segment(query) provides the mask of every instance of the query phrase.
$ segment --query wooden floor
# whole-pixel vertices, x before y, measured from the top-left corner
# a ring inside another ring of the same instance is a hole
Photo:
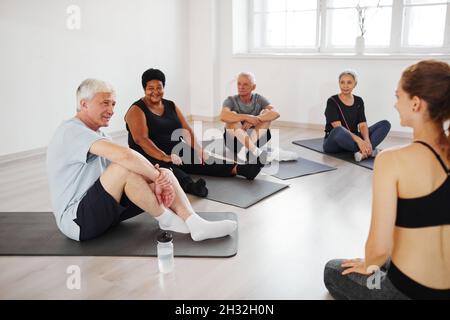
[[[231,258],[175,258],[175,272],[162,276],[158,271],[155,257],[0,257],[0,299],[330,299],[323,282],[323,267],[328,260],[335,258],[363,257],[364,245],[370,221],[372,171],[292,144],[292,140],[321,137],[323,131],[282,127],[280,131],[281,148],[296,151],[304,158],[337,167],[334,171],[288,180],[290,187],[247,209],[242,209],[190,196],[194,208],[198,211],[233,211],[239,215],[239,239],[238,254]],[[45,171],[45,159],[41,156],[15,162],[0,164],[0,211],[52,211]],[[72,265],[78,265],[81,269],[81,290],[70,290],[66,288],[67,268]],[[388,138],[381,147],[407,143],[406,139]],[[261,177],[273,181],[281,181],[270,176]],[[126,139],[122,138],[117,141],[124,144]],[[216,123],[208,126],[220,126]]]

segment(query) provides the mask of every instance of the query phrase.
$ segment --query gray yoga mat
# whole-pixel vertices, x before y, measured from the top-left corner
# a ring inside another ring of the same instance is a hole
[[[64,236],[57,228],[53,214],[49,212],[2,212],[0,216],[0,255],[27,256],[156,256],[156,238],[160,230],[155,219],[144,213],[125,221],[114,227],[98,238],[82,242],[73,241]],[[231,235],[226,237],[195,242],[191,238],[189,234],[172,233],[174,237],[174,255],[182,257],[230,257],[236,255],[238,242],[238,229]],[[212,213],[199,213],[203,218],[212,221],[228,219],[237,221],[237,214],[229,212],[216,212]]]
[[[277,178],[284,180],[290,179],[303,176],[315,174],[328,171],[335,170],[336,168],[312,161],[299,157],[298,159],[293,161],[273,162],[269,165],[264,167],[262,171],[267,174],[269,174]]]
[[[344,160],[365,168],[373,170],[374,158],[369,158],[362,161],[358,162],[354,160],[354,156],[352,152],[332,153],[325,153],[323,149],[323,138],[318,138],[314,139],[301,140],[293,141],[292,143],[318,152],[334,157],[339,159]]]
[[[207,199],[243,208],[247,208],[254,204],[279,191],[288,187],[288,185],[264,180],[257,178],[251,181],[240,177],[222,177],[200,176],[194,176],[195,180],[200,177],[205,179],[208,190],[208,194]]]

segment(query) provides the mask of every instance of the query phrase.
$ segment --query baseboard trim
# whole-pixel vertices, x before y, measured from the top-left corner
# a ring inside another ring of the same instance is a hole
[[[275,120],[273,123],[274,126],[281,127],[299,128],[303,129],[318,130],[323,131],[324,129],[323,124],[305,123],[296,122],[290,121],[279,120]],[[220,121],[220,116],[216,116],[212,117],[210,116],[206,116],[188,115],[187,117],[188,121],[198,121],[213,122]],[[413,137],[412,132],[396,131],[390,131],[389,134],[390,137],[412,139]]]
[[[193,115],[189,115],[185,118],[189,121],[198,121],[213,122],[220,121],[220,117],[219,115],[217,116],[211,117],[213,116],[205,116]]]
[[[20,160],[29,159],[38,159],[45,155],[46,153],[47,147],[40,147],[42,148],[38,148],[21,152],[14,153],[1,156],[0,157],[0,165],[2,165]]]
[[[412,132],[394,131],[390,131],[388,135],[388,136],[398,138],[413,139],[413,134]]]
[[[274,126],[281,127],[299,128],[304,129],[319,130],[323,131],[324,130],[324,126],[322,124],[304,123],[288,121],[279,120],[275,120],[273,123]]]
[[[303,128],[308,129],[323,130],[323,125],[319,124],[313,124],[284,121],[276,120],[272,123],[276,126],[281,127],[286,127]],[[189,115],[185,117],[189,121],[196,121],[215,122],[220,121],[220,116],[203,116],[193,115]]]
[[[8,163],[17,161],[21,160],[25,160],[40,159],[46,155],[47,147],[43,147],[15,153],[0,156],[0,166]],[[108,134],[114,139],[121,138],[127,135],[127,130],[119,130],[121,131],[116,131]]]
[[[109,132],[109,136],[113,139],[121,138],[128,135],[128,131],[126,130],[121,130],[117,131],[114,132],[110,133]]]
[[[38,148],[26,151],[10,154],[0,156],[0,165],[2,165],[19,160],[40,159],[41,157],[45,157],[47,147]],[[287,121],[280,121],[276,120],[278,121],[274,121],[274,125],[278,127],[285,127],[298,128],[323,131],[323,125],[320,124],[302,123]],[[196,121],[215,122],[220,121],[220,116],[211,117],[207,116],[189,115],[186,117],[188,121]],[[389,134],[390,137],[412,139],[413,137],[411,132],[395,131],[391,131]],[[114,139],[116,139],[124,137],[128,134],[126,130],[120,130],[108,134]]]

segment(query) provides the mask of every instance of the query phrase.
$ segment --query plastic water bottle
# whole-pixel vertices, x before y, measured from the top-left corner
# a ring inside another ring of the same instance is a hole
[[[169,273],[173,271],[174,267],[174,258],[173,241],[173,237],[171,233],[164,231],[159,234],[157,238],[157,252],[159,271],[162,273]]]

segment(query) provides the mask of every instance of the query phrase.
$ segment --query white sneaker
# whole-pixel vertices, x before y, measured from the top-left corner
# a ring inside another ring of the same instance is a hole
[[[358,152],[354,153],[354,158],[356,162],[359,162],[363,160],[363,156],[361,152]]]
[[[262,151],[257,157],[251,153],[250,154],[249,161],[251,164],[256,163],[257,163],[263,166],[268,164],[276,160],[276,154],[272,152]]]
[[[299,158],[299,155],[295,152],[287,150],[279,149],[278,148],[278,152],[274,151],[276,152],[270,152],[272,153],[276,156],[276,160],[280,162],[283,161],[293,161]]]
[[[279,159],[277,159],[277,154],[274,152],[267,152],[266,163],[267,164],[272,162]]]
[[[273,152],[274,150],[273,148],[268,146],[268,144],[266,144],[264,145],[259,147],[260,150],[263,151],[269,152]]]
[[[381,150],[377,148],[375,148],[372,153],[371,155],[374,159],[381,151]]]

